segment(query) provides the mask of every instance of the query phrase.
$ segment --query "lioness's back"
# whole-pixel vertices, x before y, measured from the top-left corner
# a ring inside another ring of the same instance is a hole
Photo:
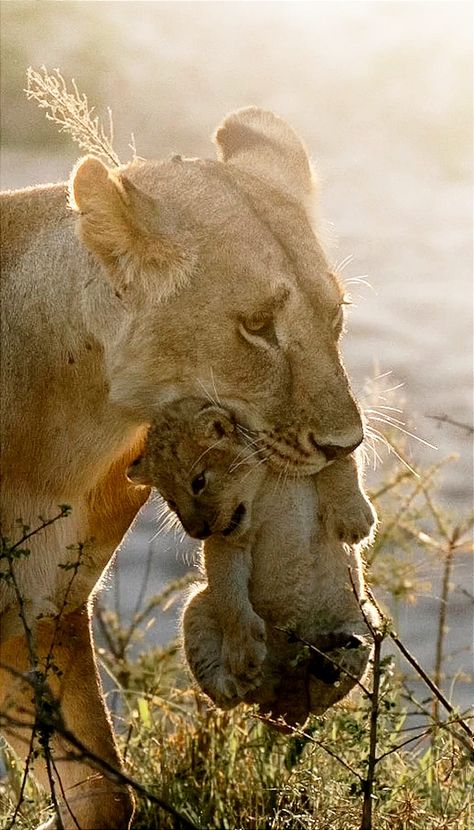
[[[1,270],[3,278],[17,266],[21,257],[28,249],[37,245],[46,231],[57,226],[68,218],[67,199],[67,192],[64,184],[47,185],[0,193],[0,203],[1,217],[0,230],[1,252]]]

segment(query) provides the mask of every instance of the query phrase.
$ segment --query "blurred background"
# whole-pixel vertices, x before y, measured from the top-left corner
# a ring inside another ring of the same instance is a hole
[[[343,352],[361,402],[373,402],[373,377],[386,389],[403,383],[391,405],[403,408],[406,427],[438,449],[408,439],[403,449],[408,459],[429,467],[455,451],[460,459],[445,469],[440,498],[447,508],[462,515],[471,506],[473,493],[472,446],[472,55],[470,3],[452,2],[3,2],[1,43],[2,125],[1,181],[3,189],[66,179],[81,151],[44,118],[44,114],[24,94],[27,66],[59,68],[67,81],[73,77],[101,117],[112,107],[115,127],[114,145],[122,161],[132,158],[131,132],[140,157],[163,157],[173,152],[206,157],[215,155],[209,137],[229,110],[252,104],[272,109],[289,120],[304,139],[318,171],[323,231],[331,260],[344,264],[343,276],[364,278],[350,288],[354,302]],[[130,618],[135,607],[189,567],[194,551],[179,535],[156,535],[156,505],[151,504],[125,543],[101,600]],[[455,558],[448,618],[447,649],[453,675],[458,675],[453,697],[466,705],[471,701],[473,583],[471,557],[466,553]],[[430,591],[388,604],[403,635],[428,670],[434,659],[434,620],[438,618],[440,562],[433,556],[416,565],[418,577],[429,581]],[[148,628],[149,642],[164,641],[175,632],[175,608]],[[368,474],[372,486],[384,478],[384,466]]]

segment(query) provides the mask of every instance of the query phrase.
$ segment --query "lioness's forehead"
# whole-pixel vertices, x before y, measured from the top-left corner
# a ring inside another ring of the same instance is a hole
[[[304,205],[297,203],[286,194],[257,179],[222,162],[180,159],[163,162],[150,162],[130,168],[130,175],[134,182],[157,201],[157,209],[163,212],[163,220],[170,229],[189,237],[198,248],[198,258],[207,268],[220,272],[223,278],[229,276],[237,280],[258,284],[260,291],[265,285],[269,303],[276,291],[280,291],[286,280],[316,295],[319,302],[335,304],[340,296],[338,285],[328,277],[328,264],[323,251],[314,233]]]

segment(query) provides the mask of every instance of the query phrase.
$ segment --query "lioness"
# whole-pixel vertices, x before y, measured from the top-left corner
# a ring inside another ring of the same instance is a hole
[[[362,422],[339,355],[344,296],[310,224],[310,205],[313,183],[308,155],[296,133],[273,113],[251,108],[230,114],[216,133],[218,161],[175,158],[162,162],[140,161],[110,170],[92,156],[79,161],[68,184],[47,185],[1,195],[2,290],[2,529],[12,544],[21,536],[17,519],[34,529],[40,517],[54,517],[61,502],[71,506],[72,513],[28,540],[29,554],[13,562],[14,579],[0,579],[1,647],[1,705],[15,719],[33,720],[22,711],[31,709],[31,689],[17,674],[29,670],[28,642],[33,640],[39,669],[53,644],[55,670],[49,678],[67,727],[93,752],[118,767],[120,758],[102,696],[91,638],[91,598],[114,552],[149,493],[126,480],[126,469],[139,452],[146,427],[160,406],[184,396],[216,392],[244,426],[256,432],[276,468],[303,476],[319,472],[330,461],[340,462],[363,438]],[[53,738],[64,828],[128,828],[134,809],[131,791],[91,770],[87,760],[66,761],[60,738]],[[23,755],[28,745],[29,729],[10,728],[8,738]],[[26,638],[19,612],[19,596],[32,637]],[[68,567],[78,560],[78,551],[82,554],[77,575]],[[46,780],[38,761],[34,769]]]
[[[364,671],[369,657],[368,630],[360,604],[364,600],[364,614],[375,613],[366,597],[359,549],[342,544],[370,534],[375,516],[360,488],[354,465],[345,464],[347,473],[327,467],[324,475],[280,480],[266,463],[266,452],[239,427],[232,412],[197,398],[187,398],[165,406],[153,419],[143,453],[130,467],[127,475],[134,483],[155,486],[191,536],[202,539],[207,588],[201,585],[187,605],[183,617],[184,648],[191,670],[202,689],[222,708],[229,708],[241,701],[257,702],[292,721],[304,722],[310,710],[317,715],[346,695]],[[297,659],[302,645],[285,637],[284,628],[320,649],[328,649],[351,674],[340,674],[329,660],[329,683],[318,677],[322,661]],[[321,516],[321,504],[332,503],[332,522]],[[362,530],[361,517],[365,511],[366,523]],[[346,530],[336,534],[334,524]]]

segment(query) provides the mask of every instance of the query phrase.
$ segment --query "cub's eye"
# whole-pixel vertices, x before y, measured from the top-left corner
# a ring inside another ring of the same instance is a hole
[[[172,500],[167,500],[167,504],[170,509],[174,512],[178,511],[177,510],[177,504]]]
[[[193,479],[191,484],[192,490],[195,495],[199,494],[205,488],[206,484],[206,479],[205,472],[202,472]]]
[[[250,318],[240,322],[239,330],[246,340],[252,343],[259,340],[263,340],[277,347],[278,343],[274,322],[272,318]]]

